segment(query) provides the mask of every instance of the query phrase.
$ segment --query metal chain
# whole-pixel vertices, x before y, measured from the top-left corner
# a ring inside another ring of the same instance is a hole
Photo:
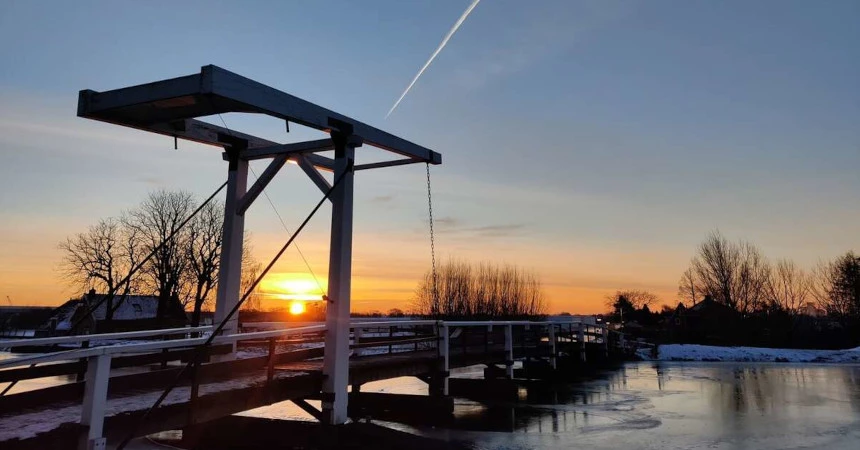
[[[437,274],[435,247],[435,239],[433,213],[432,198],[431,182],[429,165],[429,161],[426,165],[427,191],[429,218],[430,240],[431,248],[432,270],[432,286],[433,304],[431,311],[438,308],[438,297]]]

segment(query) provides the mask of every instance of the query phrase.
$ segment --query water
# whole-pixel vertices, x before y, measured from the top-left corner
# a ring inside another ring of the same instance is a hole
[[[480,402],[458,399],[455,406],[455,417],[451,425],[440,428],[385,422],[386,426],[425,436],[464,443],[475,449],[556,449],[583,448],[596,449],[800,449],[805,448],[860,449],[860,365],[823,365],[801,364],[641,362],[630,363],[586,381],[555,386],[544,383],[522,386],[519,400]],[[409,394],[427,394],[426,384],[414,378],[400,378],[365,384],[361,390]],[[243,413],[250,416],[311,420],[308,415],[290,403],[285,402]],[[70,381],[64,377],[30,381],[19,387],[24,390]],[[480,375],[480,368],[453,372],[456,377],[474,377]]]
[[[485,404],[458,399],[453,424],[444,428],[420,427],[391,423],[384,425],[426,436],[466,443],[474,449],[706,449],[800,449],[805,448],[860,449],[860,366],[840,365],[809,365],[738,363],[705,363],[643,362],[627,364],[615,371],[606,372],[593,380],[554,387],[533,387],[521,389],[520,400]],[[426,393],[426,385],[414,379],[404,378],[365,385],[362,390],[417,394]],[[268,417],[303,418],[298,409],[277,405],[251,412]]]

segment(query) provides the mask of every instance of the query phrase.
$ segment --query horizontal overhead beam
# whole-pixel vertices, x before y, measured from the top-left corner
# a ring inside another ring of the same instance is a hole
[[[269,158],[280,155],[287,155],[287,156],[333,150],[334,145],[331,139],[323,139],[319,140],[301,142],[262,147],[247,150],[241,153],[241,158],[248,160],[254,160],[258,159]]]
[[[359,164],[354,166],[354,171],[363,170],[379,168],[396,166],[412,164],[422,162],[411,159],[398,159],[400,160],[385,161],[374,163]]]
[[[179,128],[191,119],[229,112],[262,113],[327,132],[337,131],[344,134],[360,136],[366,144],[397,153],[413,160],[435,164],[441,164],[441,154],[351,118],[223,69],[211,65],[202,67],[200,73],[151,83],[103,92],[88,90],[80,91],[78,109],[79,116],[216,145],[210,138],[198,139]],[[261,147],[266,145],[252,145],[249,138],[249,148]]]

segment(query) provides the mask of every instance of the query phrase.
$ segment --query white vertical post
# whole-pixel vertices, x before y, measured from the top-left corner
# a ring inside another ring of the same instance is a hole
[[[227,150],[228,160],[228,181],[225,205],[222,248],[220,258],[219,275],[216,296],[216,305],[214,317],[214,326],[218,326],[237,303],[240,298],[242,259],[244,235],[244,215],[239,214],[238,208],[241,198],[245,195],[247,186],[248,162],[240,157],[241,148],[234,146]],[[223,329],[223,334],[233,334],[238,332],[238,316],[233,316]],[[228,360],[233,355],[227,355]]]
[[[322,411],[324,422],[330,424],[344,424],[347,419],[347,389],[349,374],[349,345],[350,313],[351,269],[353,218],[353,188],[354,176],[352,165],[354,158],[354,147],[346,144],[345,140],[332,135],[336,148],[335,153],[334,174],[335,180],[341,180],[330,196],[332,206],[331,237],[325,343],[323,370],[324,375]]]
[[[550,362],[552,368],[555,369],[557,368],[557,354],[556,339],[555,324],[550,324],[548,328],[548,335],[550,346],[551,351]]]
[[[356,357],[361,356],[363,350],[359,346],[361,340],[362,334],[362,328],[358,327],[353,330],[353,337],[354,337],[353,341],[356,347],[353,353]]]
[[[505,328],[505,346],[506,362],[505,360],[506,368],[506,374],[508,378],[513,378],[513,363],[514,359],[513,350],[513,338],[512,325],[508,324]]]
[[[580,347],[580,359],[582,362],[586,362],[586,354],[585,331],[585,325],[581,321],[578,326],[578,339]]]
[[[449,380],[450,362],[449,358],[450,352],[450,342],[448,325],[444,323],[440,329],[441,333],[441,339],[438,345],[440,345],[440,354],[442,358],[444,375],[442,383],[442,394],[445,396],[449,395]]]
[[[104,418],[106,407],[108,386],[110,374],[110,355],[99,355],[88,358],[84,396],[80,423],[88,428],[87,438],[81,447],[87,450],[104,448],[105,442],[103,435]]]

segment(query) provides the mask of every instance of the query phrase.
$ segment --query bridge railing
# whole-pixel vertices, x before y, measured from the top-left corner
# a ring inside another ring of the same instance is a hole
[[[610,341],[624,343],[623,335],[612,332],[604,324],[590,324],[579,321],[454,321],[432,320],[391,320],[387,321],[355,321],[350,324],[352,341],[350,345],[356,356],[404,351],[435,350],[439,358],[443,394],[448,394],[447,380],[452,357],[463,358],[476,354],[499,353],[507,375],[512,377],[516,349],[528,356],[529,349],[549,347],[550,362],[554,368],[560,347],[579,349],[584,360],[586,343],[602,344],[608,353]],[[84,374],[84,392],[80,424],[88,427],[88,438],[92,443],[102,439],[104,419],[111,368],[113,359],[130,355],[144,356],[145,361],[153,361],[145,355],[172,350],[185,350],[185,358],[206,340],[205,333],[211,332],[212,326],[131,332],[32,339],[25,341],[0,341],[0,347],[16,347],[24,345],[81,345],[86,342],[108,344],[14,358],[0,361],[0,381],[9,381],[8,375],[13,372],[24,374],[38,364],[56,363],[47,367],[59,369],[63,362],[71,363],[61,369]],[[219,336],[214,339],[213,344],[234,346],[239,342],[268,341],[268,380],[272,379],[275,361],[276,340],[299,336],[313,336],[309,341],[319,342],[319,336],[326,331],[326,325],[304,323],[297,326]],[[165,338],[179,336],[179,338],[155,341],[151,338]],[[149,339],[144,342],[136,342],[132,339]],[[273,324],[263,324],[262,328]]]

